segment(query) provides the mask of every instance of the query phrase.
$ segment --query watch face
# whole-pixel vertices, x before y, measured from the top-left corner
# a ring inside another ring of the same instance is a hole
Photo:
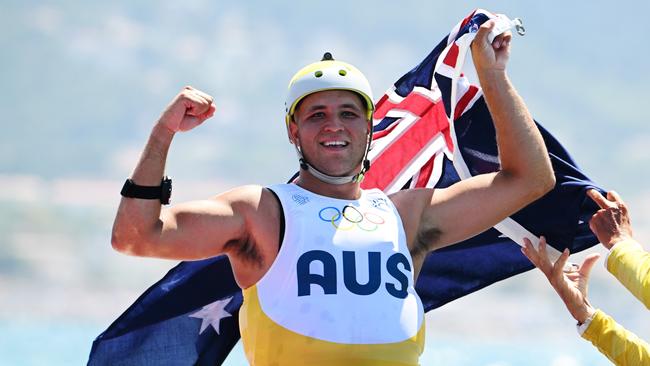
[[[161,185],[161,195],[160,199],[162,204],[169,204],[172,190],[172,180],[166,177],[162,180]]]

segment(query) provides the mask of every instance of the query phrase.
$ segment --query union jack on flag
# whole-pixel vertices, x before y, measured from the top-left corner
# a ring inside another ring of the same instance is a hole
[[[480,25],[490,18],[507,25],[509,19],[478,9],[457,24],[421,63],[400,78],[377,102],[374,117],[374,139],[370,156],[372,165],[362,184],[363,188],[377,187],[390,194],[400,189],[420,187],[444,188],[460,180],[479,174],[497,171],[500,166],[494,126],[480,87],[471,83],[462,71],[469,47]],[[586,224],[596,208],[584,195],[585,190],[596,186],[577,167],[565,149],[543,128],[538,124],[547,147],[556,176],[557,186],[547,195],[476,237],[429,254],[419,276],[416,288],[427,311],[500,280],[533,268],[532,264],[518,251],[523,239],[544,235],[559,251],[551,249],[556,256],[566,247],[574,253],[598,243]]]
[[[442,177],[442,168],[446,162],[454,162],[456,136],[452,120],[456,121],[478,101],[483,101],[480,87],[469,83],[468,79],[458,72],[463,66],[465,55],[479,25],[496,16],[479,9],[471,14],[453,28],[451,33],[441,41],[427,57],[411,71],[400,78],[377,102],[374,117],[374,127],[373,148],[370,154],[371,162],[381,168],[369,171],[363,183],[364,187],[378,187],[390,194],[402,188],[434,187]],[[456,87],[454,99],[452,96],[452,85]],[[492,122],[488,114],[485,118]]]
[[[400,78],[377,103],[374,115],[374,139],[370,157],[373,164],[362,183],[363,188],[378,187],[389,193],[405,188],[418,187],[443,188],[469,176],[498,170],[499,162],[494,127],[480,88],[470,83],[462,74],[464,60],[475,32],[482,23],[496,16],[482,10],[476,10],[456,25],[421,63]],[[236,285],[228,259],[224,255],[200,261],[182,262],[149,289],[93,342],[89,360],[89,365],[122,364],[217,365],[222,363],[239,338],[238,311],[242,301],[241,291]],[[556,186],[551,192],[491,229],[472,238],[429,254],[418,277],[416,288],[427,311],[501,280],[533,268],[532,264],[520,253],[519,246],[513,239],[544,234],[550,244],[560,251],[567,247],[574,253],[594,245],[598,242],[586,224],[597,208],[585,195],[586,190],[595,186],[577,167],[565,149],[545,129],[538,125],[547,146],[556,177]]]

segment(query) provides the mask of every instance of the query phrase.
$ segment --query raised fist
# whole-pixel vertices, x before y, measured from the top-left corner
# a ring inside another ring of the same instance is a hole
[[[183,131],[187,131],[197,126],[213,115],[216,109],[213,103],[213,98],[207,94],[190,86],[186,86],[172,101],[167,107],[161,116],[158,122],[173,132]]]
[[[489,40],[489,36],[496,24],[492,18],[481,25],[471,46],[473,61],[477,71],[486,70],[505,70],[508,61],[510,50],[510,44],[512,37],[512,33],[507,31],[495,37],[491,43]]]

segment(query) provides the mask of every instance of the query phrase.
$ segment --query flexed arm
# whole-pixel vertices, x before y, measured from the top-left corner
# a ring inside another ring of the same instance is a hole
[[[495,128],[501,168],[497,173],[481,174],[454,184],[446,189],[427,189],[397,192],[393,198],[408,223],[416,223],[409,230],[416,233],[410,241],[412,248],[437,249],[460,241],[486,230],[540,197],[553,188],[555,180],[545,144],[525,104],[512,85],[506,73],[506,65],[509,57],[511,33],[497,36],[491,44],[488,40],[488,35],[494,27],[494,21],[488,21],[481,26],[472,44],[472,57]]]
[[[139,185],[158,185],[163,175],[168,151],[175,133],[181,131],[189,131],[203,122],[214,114],[215,110],[212,97],[205,93],[191,87],[187,86],[177,95],[166,108],[152,130],[148,142],[132,175],[132,179]]]
[[[112,235],[112,245],[118,251],[133,255],[181,259],[191,259],[202,258],[216,254],[223,249],[219,244],[240,238],[244,229],[244,219],[233,206],[247,196],[239,191],[234,191],[210,200],[196,201],[175,206],[169,209],[161,210],[161,202],[157,200],[130,198],[122,198],[115,218]],[[192,87],[185,87],[170,103],[153,128],[145,148],[131,178],[136,185],[153,186],[159,185],[163,176],[168,150],[176,132],[190,130],[212,116],[215,110],[212,97]],[[211,242],[206,239],[215,226],[219,228],[220,236],[224,242]]]

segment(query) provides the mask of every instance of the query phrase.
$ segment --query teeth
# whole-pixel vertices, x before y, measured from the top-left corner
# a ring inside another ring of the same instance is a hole
[[[327,141],[329,142],[324,142],[323,145],[328,147],[333,146],[347,146],[347,143],[342,141]]]

